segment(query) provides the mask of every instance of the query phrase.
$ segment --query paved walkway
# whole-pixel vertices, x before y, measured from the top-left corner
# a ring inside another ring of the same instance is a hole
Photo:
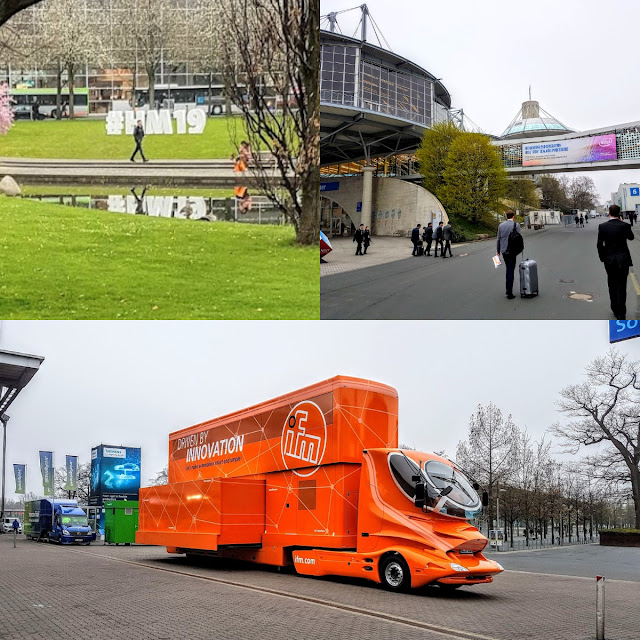
[[[70,638],[77,640],[113,639],[194,640],[242,640],[255,637],[264,640],[334,640],[346,638],[353,640],[441,640],[470,637],[480,640],[586,640],[595,637],[595,571],[608,564],[612,554],[619,569],[638,567],[640,549],[611,550],[593,544],[583,550],[550,550],[548,558],[540,553],[500,555],[499,560],[507,569],[491,584],[465,587],[450,593],[431,586],[407,593],[390,593],[364,580],[329,577],[316,580],[269,568],[220,562],[197,562],[169,554],[161,547],[117,546],[64,547],[27,541],[21,535],[14,550],[11,536],[0,536],[0,638],[39,640]],[[638,582],[624,581],[605,573],[607,580],[606,638],[610,640],[637,640],[640,627],[640,591]]]
[[[350,237],[329,238],[333,248],[332,252],[325,256],[326,263],[321,263],[320,276],[342,273],[401,260],[411,257],[413,246],[410,239],[397,237],[374,237],[366,255],[362,256],[355,256],[356,245]],[[452,244],[453,257],[465,252],[461,248],[470,243]],[[432,257],[424,256],[423,261],[434,260],[432,244]]]

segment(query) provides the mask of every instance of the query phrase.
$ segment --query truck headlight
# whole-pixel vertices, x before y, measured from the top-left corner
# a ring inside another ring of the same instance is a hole
[[[502,565],[499,563],[497,562],[495,563],[501,571],[504,571],[504,569]]]
[[[459,572],[464,572],[468,571],[467,568],[463,567],[463,566],[456,563],[450,563],[450,566],[452,570]]]
[[[67,529],[63,529],[62,532],[65,535],[69,535],[69,531]]]

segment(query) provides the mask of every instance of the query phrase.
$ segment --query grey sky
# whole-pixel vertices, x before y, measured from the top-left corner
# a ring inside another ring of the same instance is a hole
[[[3,321],[0,327],[0,348],[45,356],[41,370],[9,409],[6,480],[8,497],[14,496],[13,463],[28,463],[27,490],[42,493],[37,451],[53,449],[56,467],[64,464],[64,455],[80,455],[80,462],[90,461],[90,447],[100,444],[142,446],[142,484],[167,463],[169,432],[243,408],[341,373],[383,382],[398,388],[400,401],[400,440],[425,451],[445,449],[452,456],[458,441],[466,437],[469,418],[478,404],[492,401],[538,439],[558,417],[554,403],[562,386],[583,380],[585,364],[608,349],[608,324],[604,321],[474,322],[265,322],[51,322]],[[630,340],[618,348],[640,360],[640,340]]]
[[[637,81],[638,41],[624,29],[640,22],[640,4],[635,0],[561,0],[537,0],[533,2],[515,2],[511,0],[458,0],[452,3],[411,0],[395,3],[388,0],[366,0],[370,12],[394,51],[418,64],[440,78],[451,94],[454,108],[463,108],[475,123],[488,133],[501,134],[513,119],[532,86],[532,98],[538,100],[543,108],[572,129],[583,130],[629,122],[640,118],[640,85]],[[604,203],[621,182],[640,181],[640,171],[587,172],[593,178]],[[337,16],[343,34],[353,36],[360,18],[358,10]],[[357,6],[353,0],[321,0],[321,15]],[[374,44],[378,43],[370,27],[367,39]]]

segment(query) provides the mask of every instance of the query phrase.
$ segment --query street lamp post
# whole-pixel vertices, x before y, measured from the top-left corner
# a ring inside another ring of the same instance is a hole
[[[3,443],[2,466],[2,486],[1,501],[0,518],[4,518],[5,504],[5,473],[6,451],[6,427],[8,422],[10,418],[7,414],[0,414],[0,420],[3,426]]]

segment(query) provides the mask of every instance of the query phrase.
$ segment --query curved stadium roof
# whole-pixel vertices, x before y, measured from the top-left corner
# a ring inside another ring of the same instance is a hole
[[[368,155],[374,157],[415,150],[419,145],[425,130],[432,123],[435,113],[422,114],[417,109],[417,103],[402,103],[403,108],[399,110],[400,102],[392,103],[381,102],[376,110],[362,95],[362,78],[358,75],[359,89],[344,99],[346,94],[334,91],[334,85],[327,80],[321,79],[321,164],[325,165],[361,159]],[[446,109],[450,108],[451,96],[439,79],[425,69],[405,58],[392,52],[358,39],[327,31],[321,30],[320,35],[322,46],[333,45],[358,48],[361,52],[361,59],[383,69],[424,79],[424,86],[429,85],[434,96],[434,101]],[[322,86],[327,83],[329,91]]]

